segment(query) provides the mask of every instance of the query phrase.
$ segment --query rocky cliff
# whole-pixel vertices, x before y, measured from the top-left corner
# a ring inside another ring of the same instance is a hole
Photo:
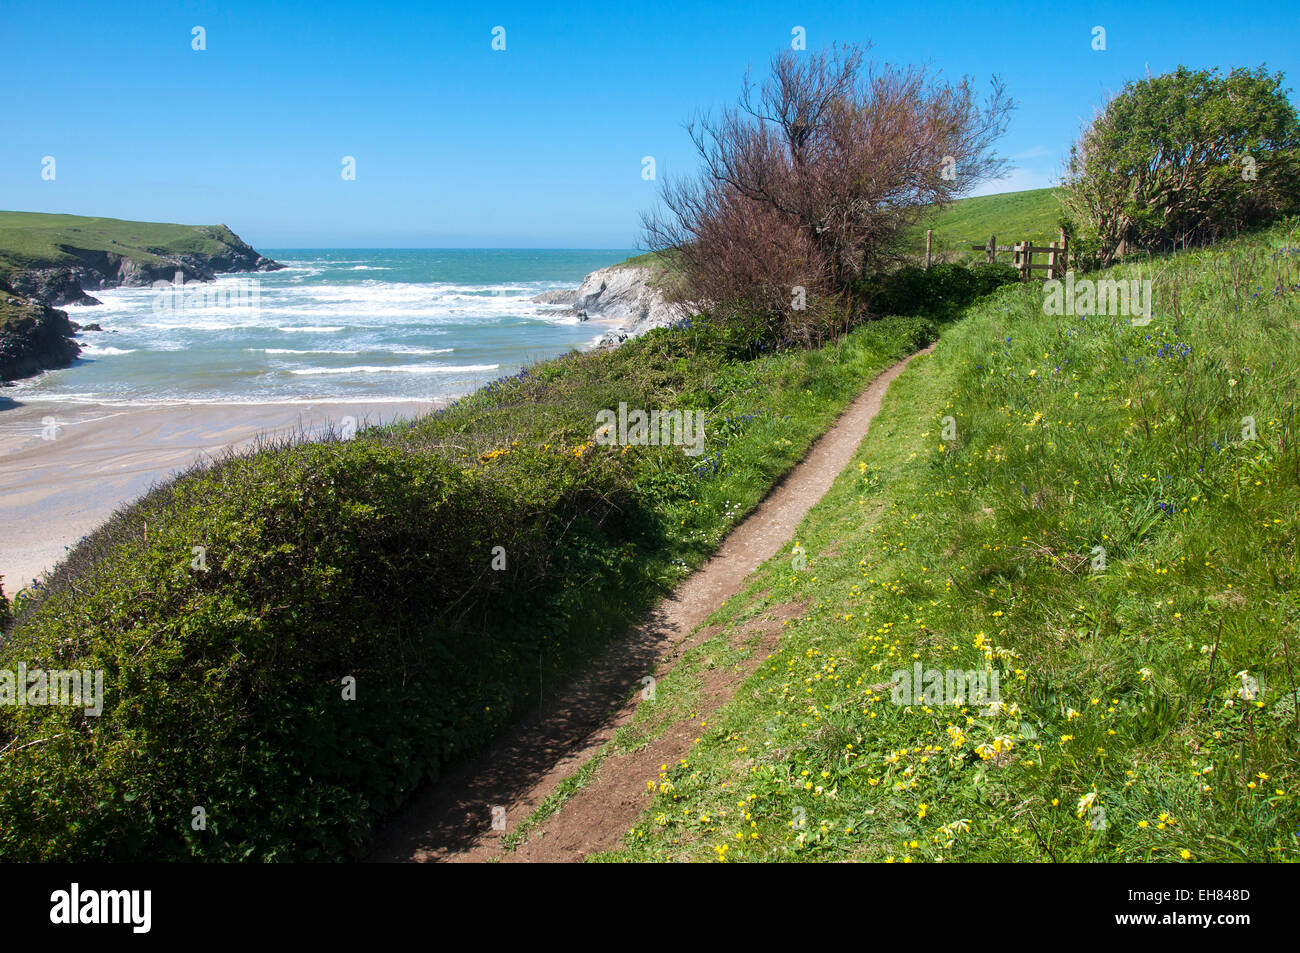
[[[22,296],[4,282],[0,280],[0,382],[34,375],[44,370],[65,366],[79,355],[80,347],[72,337],[74,328],[66,313],[37,300]]]
[[[47,264],[36,263],[11,272],[7,278],[14,291],[53,306],[68,304],[100,304],[86,289],[149,285],[160,280],[173,281],[178,271],[186,281],[210,281],[222,273],[280,270],[282,265],[256,252],[225,226],[217,226],[215,253],[173,252],[152,248],[145,254],[79,248],[65,244],[60,246],[61,261]]]
[[[202,226],[165,225],[73,216],[0,212],[0,380],[11,380],[69,364],[80,352],[72,336],[77,328],[57,306],[69,304],[96,305],[101,303],[86,290],[153,284],[157,281],[174,281],[179,272],[185,282],[212,281],[218,274],[277,270],[284,266],[260,254],[224,225]]]
[[[619,325],[605,334],[597,346],[612,346],[656,328],[666,326],[685,316],[689,311],[682,306],[667,302],[662,292],[654,284],[655,272],[649,267],[619,264],[598,270],[587,275],[579,288],[571,291],[555,291],[536,296],[533,300],[538,303],[567,306],[565,310],[582,318],[613,322],[618,321]]]

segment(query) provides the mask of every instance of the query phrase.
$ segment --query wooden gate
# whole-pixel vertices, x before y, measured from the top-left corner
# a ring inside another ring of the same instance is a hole
[[[1018,242],[1010,246],[998,246],[994,234],[986,244],[969,246],[975,251],[984,251],[986,264],[994,264],[998,252],[1014,252],[1013,264],[1023,280],[1031,280],[1034,271],[1047,271],[1046,280],[1064,278],[1068,259],[1068,241],[1065,231],[1061,229],[1058,241],[1043,245],[1035,245],[1030,241]],[[1034,263],[1034,255],[1047,255],[1047,263]],[[929,238],[927,234],[927,268],[929,265]]]
[[[1022,280],[1031,280],[1034,271],[1047,271],[1046,280],[1061,279],[1065,276],[1068,257],[1068,240],[1063,228],[1059,236],[1059,241],[1052,242],[1045,246],[1035,245],[1031,242],[1019,242],[1014,247],[1014,266],[1020,273]],[[1047,263],[1033,263],[1034,254],[1047,254]]]

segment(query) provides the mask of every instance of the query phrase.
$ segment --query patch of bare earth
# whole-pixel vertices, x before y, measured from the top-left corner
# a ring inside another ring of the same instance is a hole
[[[879,409],[887,388],[908,363],[932,346],[880,374],[749,516],[728,535],[716,554],[658,605],[644,623],[610,646],[600,659],[559,693],[506,731],[484,753],[453,770],[421,795],[382,833],[370,861],[574,861],[615,845],[650,803],[646,780],[658,774],[658,766],[685,757],[697,734],[696,722],[671,723],[650,744],[631,753],[610,752],[588,783],[573,794],[512,853],[502,851],[501,839],[532,813],[555,788],[600,749],[634,715],[643,676],[661,677],[672,669],[685,651],[719,634],[699,625],[743,587],[747,576],[790,541],[800,522],[849,462]],[[732,697],[740,683],[777,646],[782,622],[801,613],[802,606],[782,606],[735,628],[731,637],[735,646],[760,638],[744,665],[714,668],[706,674],[697,713],[702,720]],[[494,808],[499,819],[504,808],[504,829],[493,829]]]

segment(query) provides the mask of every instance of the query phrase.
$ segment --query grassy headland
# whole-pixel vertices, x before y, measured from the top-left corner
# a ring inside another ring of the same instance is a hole
[[[280,265],[263,257],[225,226],[193,226],[58,214],[0,211],[0,381],[27,376],[68,364],[80,353],[65,315],[50,308],[69,303],[98,304],[84,289],[147,284],[157,280],[172,281],[178,272],[187,280],[211,280],[217,273],[277,269]]]
[[[216,257],[249,247],[225,225],[198,226],[144,222],[64,214],[0,211],[0,280],[20,270],[82,265],[90,253],[108,253],[149,265],[161,265],[166,257],[184,255]]]
[[[722,629],[665,679],[616,743],[633,748],[671,722],[691,718],[704,669],[733,662],[730,631],[790,603],[808,606],[730,704],[709,718],[690,757],[648,779],[655,801],[610,860],[678,860],[1211,861],[1300,859],[1300,631],[1300,462],[1295,405],[1300,376],[1300,236],[1293,224],[1226,245],[1108,272],[1109,277],[1154,278],[1155,320],[1137,327],[1126,317],[1044,315],[1041,284],[1016,285],[981,301],[942,333],[937,349],[896,381],[858,456],[797,532],[807,568],[788,555],[773,559],[710,622]],[[895,686],[918,662],[925,669],[997,672],[1001,695],[996,706],[895,703]]]

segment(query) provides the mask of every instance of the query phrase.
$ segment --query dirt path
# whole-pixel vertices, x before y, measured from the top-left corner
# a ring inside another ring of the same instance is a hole
[[[564,780],[595,754],[634,713],[643,676],[662,677],[689,648],[718,634],[696,627],[744,586],[749,574],[791,540],[801,520],[848,464],[881,405],[886,389],[910,361],[933,350],[932,345],[881,373],[812,447],[808,454],[725,540],[716,554],[664,599],[643,624],[609,647],[602,657],[557,696],[500,736],[485,753],[451,771],[403,812],[382,834],[370,861],[577,861],[591,853],[613,847],[649,804],[646,781],[657,774],[658,766],[682,758],[692,744],[696,727],[683,721],[672,725],[647,746],[629,755],[610,753],[590,779],[512,853],[502,851],[500,839],[520,824]],[[783,620],[799,615],[801,606],[785,606],[733,634],[734,641],[760,640],[747,668],[712,670],[697,711],[702,718],[728,700],[745,677],[776,645]],[[493,830],[493,810],[504,810],[505,830]]]

